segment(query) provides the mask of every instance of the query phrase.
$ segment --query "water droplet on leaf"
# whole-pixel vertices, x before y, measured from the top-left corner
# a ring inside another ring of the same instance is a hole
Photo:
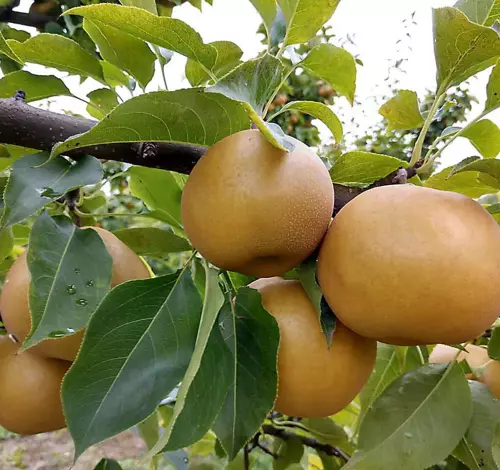
[[[413,436],[412,433],[407,432],[404,434],[405,438],[406,438],[410,439],[414,437]]]
[[[401,387],[398,389],[398,393],[401,395],[405,394],[404,393],[404,389],[405,388]]]
[[[52,332],[47,335],[51,338],[60,338],[65,336],[66,334],[66,332],[61,330],[57,330]]]
[[[79,268],[75,268],[74,271],[77,275],[78,274],[80,273],[80,269]]]
[[[72,295],[76,294],[76,286],[74,285],[68,285],[66,291],[67,289],[67,291],[69,295]]]
[[[80,306],[86,306],[88,304],[87,300],[83,299],[80,299],[76,301],[76,304]]]
[[[66,328],[66,332],[69,334],[73,334],[75,331],[74,329],[70,328]]]
[[[86,286],[88,287],[92,287],[94,285],[94,281],[93,280],[89,280],[88,282],[87,280]]]

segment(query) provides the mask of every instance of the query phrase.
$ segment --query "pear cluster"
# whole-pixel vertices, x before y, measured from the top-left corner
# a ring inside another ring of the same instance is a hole
[[[274,147],[255,129],[231,135],[212,146],[196,165],[184,188],[181,207],[184,227],[194,247],[209,261],[220,268],[260,278],[249,285],[261,293],[264,307],[277,319],[281,337],[278,359],[279,385],[275,410],[288,415],[306,417],[328,416],[342,410],[360,391],[374,367],[377,341],[397,345],[459,344],[475,338],[494,322],[500,312],[500,287],[491,280],[500,279],[500,229],[494,219],[474,200],[459,194],[407,184],[373,188],[364,192],[344,206],[332,221],[334,189],[327,169],[313,151],[296,140],[295,150],[287,153]],[[317,258],[317,277],[323,296],[337,318],[330,348],[325,340],[317,313],[305,290],[297,280],[288,280],[294,267],[310,257]]]
[[[0,309],[2,321],[9,335],[0,338],[0,402],[7,405],[0,407],[0,425],[12,432],[24,435],[28,435],[60,429],[66,426],[62,408],[60,392],[62,380],[78,354],[84,335],[84,330],[59,338],[49,338],[22,352],[21,345],[31,330],[31,318],[28,295],[31,277],[24,252],[16,260],[7,274],[0,298]],[[141,259],[112,233],[100,228],[92,227],[99,234],[112,258],[112,272],[111,287],[132,279],[144,279],[150,277],[149,270]]]

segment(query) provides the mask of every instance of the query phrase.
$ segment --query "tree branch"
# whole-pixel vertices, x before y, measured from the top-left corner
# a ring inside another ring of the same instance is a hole
[[[54,145],[75,135],[86,132],[96,125],[97,121],[53,112],[33,107],[25,103],[21,98],[0,99],[0,143],[9,144],[26,147],[42,151],[50,151]],[[86,154],[90,154],[99,159],[119,161],[130,164],[168,170],[188,174],[207,149],[205,147],[180,143],[161,143],[144,142],[140,143],[121,143],[101,145],[75,149],[66,154],[75,160]],[[404,183],[416,173],[414,168],[398,170],[365,189],[334,184],[335,192],[334,215],[350,201],[367,189],[377,186]]]
[[[266,424],[262,426],[263,433],[277,437],[283,440],[299,439],[305,446],[310,447],[327,455],[341,458],[347,462],[350,457],[340,449],[331,445],[322,443],[313,438],[293,433],[280,428],[275,427],[271,425]]]
[[[6,9],[3,13],[0,14],[0,22],[4,22],[33,27],[41,27],[50,22],[56,22],[58,18],[55,16],[51,16],[40,13],[34,12],[27,13],[15,11],[15,10]]]

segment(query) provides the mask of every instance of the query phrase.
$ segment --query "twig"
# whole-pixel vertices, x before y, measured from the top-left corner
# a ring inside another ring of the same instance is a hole
[[[244,448],[244,468],[245,470],[249,470],[250,469],[250,465],[249,454],[250,453],[249,444],[246,444]]]
[[[306,446],[310,447],[327,455],[342,458],[346,463],[350,459],[349,455],[337,447],[319,442],[317,439],[293,433],[283,429],[278,428],[267,424],[262,427],[265,434],[277,437],[283,440],[298,439]]]

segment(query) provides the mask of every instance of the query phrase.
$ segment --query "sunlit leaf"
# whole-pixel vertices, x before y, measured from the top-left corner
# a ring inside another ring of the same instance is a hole
[[[103,120],[87,132],[70,138],[54,147],[52,157],[72,149],[100,144],[124,142],[181,142],[209,146],[231,134],[249,128],[250,122],[242,104],[215,93],[208,93],[195,89],[189,89],[169,92],[163,91],[148,93],[131,99],[119,105]]]
[[[318,31],[331,17],[339,4],[340,0],[277,0],[282,10],[287,23],[287,31],[285,39],[285,45],[290,45],[303,43],[308,41],[314,37]]]
[[[112,259],[99,235],[93,229],[79,229],[65,216],[52,218],[44,211],[36,220],[31,233],[27,260],[32,280],[30,286],[29,301],[32,327],[22,347],[28,348],[37,344],[46,338],[71,334],[86,326],[91,315],[107,292],[111,281]]]
[[[379,109],[379,113],[388,121],[388,132],[395,129],[402,130],[409,130],[421,127],[424,121],[423,117],[420,111],[417,94],[413,91],[407,90],[399,90],[395,96],[389,100]]]
[[[497,0],[458,0],[454,6],[456,8],[460,10],[468,17],[470,21],[480,24],[484,24],[488,19],[493,6]]]
[[[334,161],[330,173],[333,182],[349,186],[354,186],[365,187],[381,179],[400,168],[408,166],[406,162],[390,156],[360,151],[353,151],[344,154]]]
[[[493,68],[488,82],[487,89],[487,97],[485,105],[485,111],[494,110],[500,106],[500,63],[496,63],[498,64]]]
[[[484,24],[491,27],[495,24],[494,23],[500,20],[500,0],[495,0],[488,17],[485,22]]]
[[[312,49],[305,59],[299,64],[330,84],[337,93],[347,98],[349,103],[353,104],[356,85],[356,64],[352,55],[344,49],[330,44],[320,44]]]
[[[216,49],[209,45],[204,44],[200,35],[188,25],[180,20],[162,16],[157,16],[143,9],[106,3],[77,7],[69,10],[64,14],[76,15],[114,27],[137,38],[173,51],[192,59],[211,69],[215,63],[217,55]]]
[[[322,103],[307,101],[296,101],[288,103],[272,116],[269,120],[273,119],[277,116],[287,111],[296,110],[310,115],[322,121],[327,126],[334,136],[337,143],[341,142],[343,135],[343,128],[341,122],[337,116],[329,107]]]
[[[130,6],[134,7],[141,8],[151,13],[156,15],[158,14],[157,10],[157,6],[155,0],[120,0],[120,3],[126,6]]]
[[[115,92],[108,88],[103,88],[94,90],[87,95],[88,100],[89,99],[90,103],[86,108],[88,113],[97,119],[101,119],[107,114],[113,110],[118,104],[118,98]]]
[[[488,354],[490,358],[496,360],[500,360],[500,327],[497,327],[492,330],[491,338],[488,344]]]
[[[63,401],[68,427],[74,441],[76,457],[93,444],[113,436],[144,420],[182,379],[190,361],[194,348],[202,306],[198,292],[192,281],[189,271],[183,270],[173,274],[146,280],[132,281],[117,286],[108,294],[91,318],[78,358],[64,379],[62,390]]]
[[[60,35],[43,33],[32,37],[23,43],[12,40],[7,41],[10,46],[22,60],[33,63],[55,68],[59,70],[68,72],[75,75],[80,75],[84,77],[91,77],[99,81],[103,81],[102,69],[98,60],[88,52],[81,47],[78,43],[69,38]]]
[[[116,28],[104,24],[97,20],[92,20],[85,18],[83,24],[84,29],[99,48],[99,52],[103,58],[110,63],[127,72],[136,79],[143,89],[150,82],[154,74],[154,65],[156,58],[154,54],[145,42],[129,34],[123,32]]]
[[[434,36],[435,54],[438,72],[437,77],[438,86],[443,91],[454,85],[458,84],[495,63],[500,55],[500,38],[497,32],[487,27],[470,22],[464,13],[454,8],[440,8],[434,10]]]
[[[25,101],[29,102],[62,95],[71,95],[69,90],[62,80],[54,76],[48,75],[35,75],[29,72],[21,70],[22,71],[13,72],[4,76],[0,80],[0,98],[12,98],[17,90],[22,90],[26,95]]]
[[[23,65],[23,61],[14,51],[9,45],[6,40],[2,33],[2,31],[0,31],[0,54],[2,54],[6,56],[17,63],[21,65]]]
[[[460,136],[467,138],[480,153],[484,158],[495,158],[500,152],[500,130],[498,126],[489,119],[483,119],[468,127]]]

